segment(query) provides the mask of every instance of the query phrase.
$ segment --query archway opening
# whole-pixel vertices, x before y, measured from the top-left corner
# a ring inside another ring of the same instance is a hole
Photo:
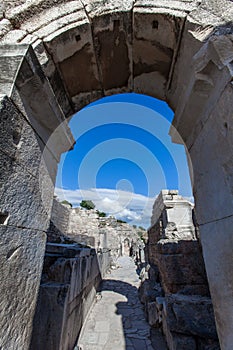
[[[62,155],[58,170],[55,193],[61,201],[65,201],[71,203],[73,207],[78,207],[83,200],[90,200],[94,202],[96,209],[109,215],[114,215],[118,219],[126,221],[134,225],[149,227],[153,203],[160,190],[165,188],[176,189],[185,197],[193,202],[191,184],[184,146],[172,143],[168,134],[173,117],[173,113],[166,103],[148,96],[132,93],[115,95],[103,98],[89,105],[73,116],[69,123],[76,142],[74,150]]]

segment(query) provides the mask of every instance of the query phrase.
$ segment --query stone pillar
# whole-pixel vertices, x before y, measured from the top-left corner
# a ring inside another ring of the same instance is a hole
[[[200,51],[196,53],[189,65],[192,69],[191,78],[187,87],[185,85],[185,92],[181,94],[171,131],[173,141],[186,144],[196,206],[196,214],[199,227],[204,258],[211,295],[213,303],[221,350],[231,350],[233,342],[233,276],[232,272],[233,256],[233,237],[232,233],[233,215],[233,135],[232,112],[233,91],[232,78],[233,44],[227,35],[212,36],[211,36]],[[180,59],[180,64],[184,57]],[[181,69],[183,70],[184,61]]]
[[[48,228],[52,203],[57,165],[61,152],[71,148],[73,141],[65,121],[61,129],[59,125],[64,118],[54,96],[51,88],[41,69],[39,64],[31,48],[24,45],[20,46],[0,46],[0,68],[1,72],[0,85],[0,127],[1,131],[0,146],[0,257],[1,281],[0,291],[1,295],[0,307],[1,311],[0,326],[0,348],[4,350],[16,349],[28,349],[30,341],[33,319],[37,298],[44,257],[46,238],[46,232]],[[55,129],[54,137],[50,137]]]

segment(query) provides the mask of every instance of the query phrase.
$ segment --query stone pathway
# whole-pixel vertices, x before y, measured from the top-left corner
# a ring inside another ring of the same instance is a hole
[[[90,313],[80,335],[77,347],[77,349],[86,350],[165,350],[167,349],[162,336],[158,330],[153,331],[154,336],[152,336],[150,327],[145,318],[142,305],[139,300],[138,295],[138,289],[140,281],[136,272],[136,267],[132,259],[128,257],[120,257],[118,263],[121,267],[115,270],[106,276],[102,284],[101,292],[97,297],[97,301]]]

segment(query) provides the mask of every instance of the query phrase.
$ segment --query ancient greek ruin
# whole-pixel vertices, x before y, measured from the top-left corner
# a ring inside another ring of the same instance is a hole
[[[81,328],[94,301],[99,283],[110,268],[111,261],[120,254],[125,254],[132,244],[130,228],[115,230],[114,222],[104,221],[96,225],[97,218],[80,218],[82,214],[63,207],[54,201],[54,187],[58,165],[62,153],[72,149],[75,141],[67,123],[76,112],[91,102],[108,95],[126,92],[135,92],[165,100],[175,113],[170,132],[172,142],[185,145],[195,202],[195,209],[173,189],[162,191],[155,202],[146,247],[134,241],[138,250],[145,252],[145,259],[151,267],[143,270],[140,294],[150,325],[162,329],[169,349],[184,350],[233,350],[233,120],[233,2],[229,0],[71,0],[2,0],[0,4],[0,240],[1,297],[0,306],[0,350],[23,350],[32,349],[67,350],[75,348]],[[89,231],[76,231],[75,226],[78,220],[90,221]],[[115,232],[116,239],[113,243],[101,225],[106,222],[107,232]],[[151,298],[150,286],[155,292]],[[55,216],[60,209],[63,214]],[[112,259],[110,249],[114,251]],[[43,333],[45,324],[47,333]]]

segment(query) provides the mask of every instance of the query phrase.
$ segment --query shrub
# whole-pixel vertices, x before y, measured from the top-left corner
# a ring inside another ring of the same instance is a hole
[[[94,203],[90,200],[82,200],[82,202],[80,204],[81,207],[87,209],[87,210],[94,209],[95,207]]]
[[[99,217],[106,217],[107,216],[105,212],[101,212],[97,210],[97,215],[98,213]]]
[[[117,218],[117,222],[120,223],[126,223],[128,222],[118,219]]]
[[[63,200],[61,203],[65,205],[69,205],[72,209],[72,204],[66,200]]]

